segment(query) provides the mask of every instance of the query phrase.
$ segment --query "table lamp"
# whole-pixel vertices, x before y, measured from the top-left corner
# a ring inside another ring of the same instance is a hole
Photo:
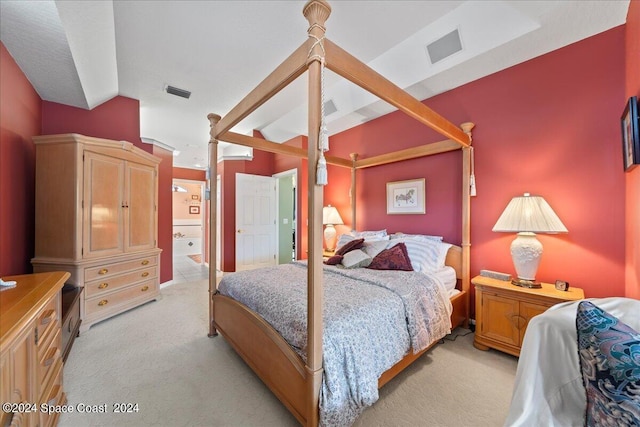
[[[532,196],[528,193],[524,193],[524,196],[514,197],[507,206],[493,228],[493,232],[518,232],[516,239],[511,243],[511,252],[518,279],[511,280],[514,285],[530,288],[541,288],[541,284],[534,279],[538,268],[543,248],[535,233],[568,233],[567,229],[546,201],[540,196]]]
[[[334,225],[340,225],[344,224],[342,219],[339,213],[335,207],[329,205],[323,208],[323,225],[326,225],[324,232],[325,245],[327,249],[331,251],[335,250],[336,236],[336,230]]]

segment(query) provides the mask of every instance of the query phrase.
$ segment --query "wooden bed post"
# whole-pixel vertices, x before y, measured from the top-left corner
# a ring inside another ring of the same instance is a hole
[[[351,229],[356,230],[356,186],[356,163],[358,155],[357,153],[351,153],[350,157],[352,161],[351,178],[350,200],[351,204],[352,211],[351,215],[352,223]]]
[[[216,263],[217,257],[217,163],[218,141],[214,136],[215,127],[222,117],[212,113],[207,116],[210,122],[209,161],[209,331],[208,336],[212,337],[218,334],[213,322],[214,316],[214,311],[213,296],[217,290],[217,267]]]
[[[467,291],[466,296],[466,319],[462,327],[468,328],[470,312],[470,224],[470,179],[471,147],[472,138],[471,131],[475,125],[472,123],[469,122],[461,124],[462,129],[469,137],[469,145],[462,148],[463,155],[462,198],[462,240],[461,244],[462,250],[462,289]]]
[[[322,107],[321,79],[325,53],[323,46],[325,31],[324,25],[331,12],[331,8],[325,0],[310,0],[304,6],[303,13],[309,24],[308,34],[315,42],[307,60],[308,72],[309,103],[308,112],[308,255],[308,332],[306,373],[308,377],[307,387],[308,409],[306,422],[308,426],[317,426],[319,422],[319,396],[323,372],[322,355],[323,319],[323,260],[322,256],[323,238],[322,228],[323,186],[316,184],[316,167],[320,154],[319,147]]]

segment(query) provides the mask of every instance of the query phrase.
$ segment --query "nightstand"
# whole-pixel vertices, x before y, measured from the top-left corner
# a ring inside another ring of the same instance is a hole
[[[471,281],[475,286],[476,314],[476,326],[474,346],[483,351],[492,348],[514,355],[519,356],[522,343],[529,320],[533,317],[544,312],[550,307],[558,303],[569,301],[584,299],[583,289],[570,287],[568,291],[558,291],[553,284],[542,283],[542,289],[534,289],[524,288],[512,285],[510,281],[504,281],[476,275]]]

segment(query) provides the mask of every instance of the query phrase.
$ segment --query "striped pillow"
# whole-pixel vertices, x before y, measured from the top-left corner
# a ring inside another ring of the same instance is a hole
[[[426,239],[401,238],[394,239],[389,242],[388,248],[393,246],[400,242],[405,244],[414,271],[427,273],[437,271],[443,268],[445,264],[446,255],[448,250],[451,245],[447,243],[443,243],[436,240]]]

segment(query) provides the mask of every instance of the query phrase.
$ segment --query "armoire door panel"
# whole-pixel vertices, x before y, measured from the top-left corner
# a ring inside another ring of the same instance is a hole
[[[87,151],[85,155],[84,164],[85,183],[84,194],[84,223],[83,254],[84,258],[122,253],[124,249],[123,236],[125,201],[123,196],[125,164],[122,160]]]
[[[156,247],[156,202],[155,198],[156,192],[155,168],[127,161],[126,175],[127,191],[126,198],[128,207],[125,213],[128,217],[128,221],[125,221],[125,250],[129,251],[149,249]]]

